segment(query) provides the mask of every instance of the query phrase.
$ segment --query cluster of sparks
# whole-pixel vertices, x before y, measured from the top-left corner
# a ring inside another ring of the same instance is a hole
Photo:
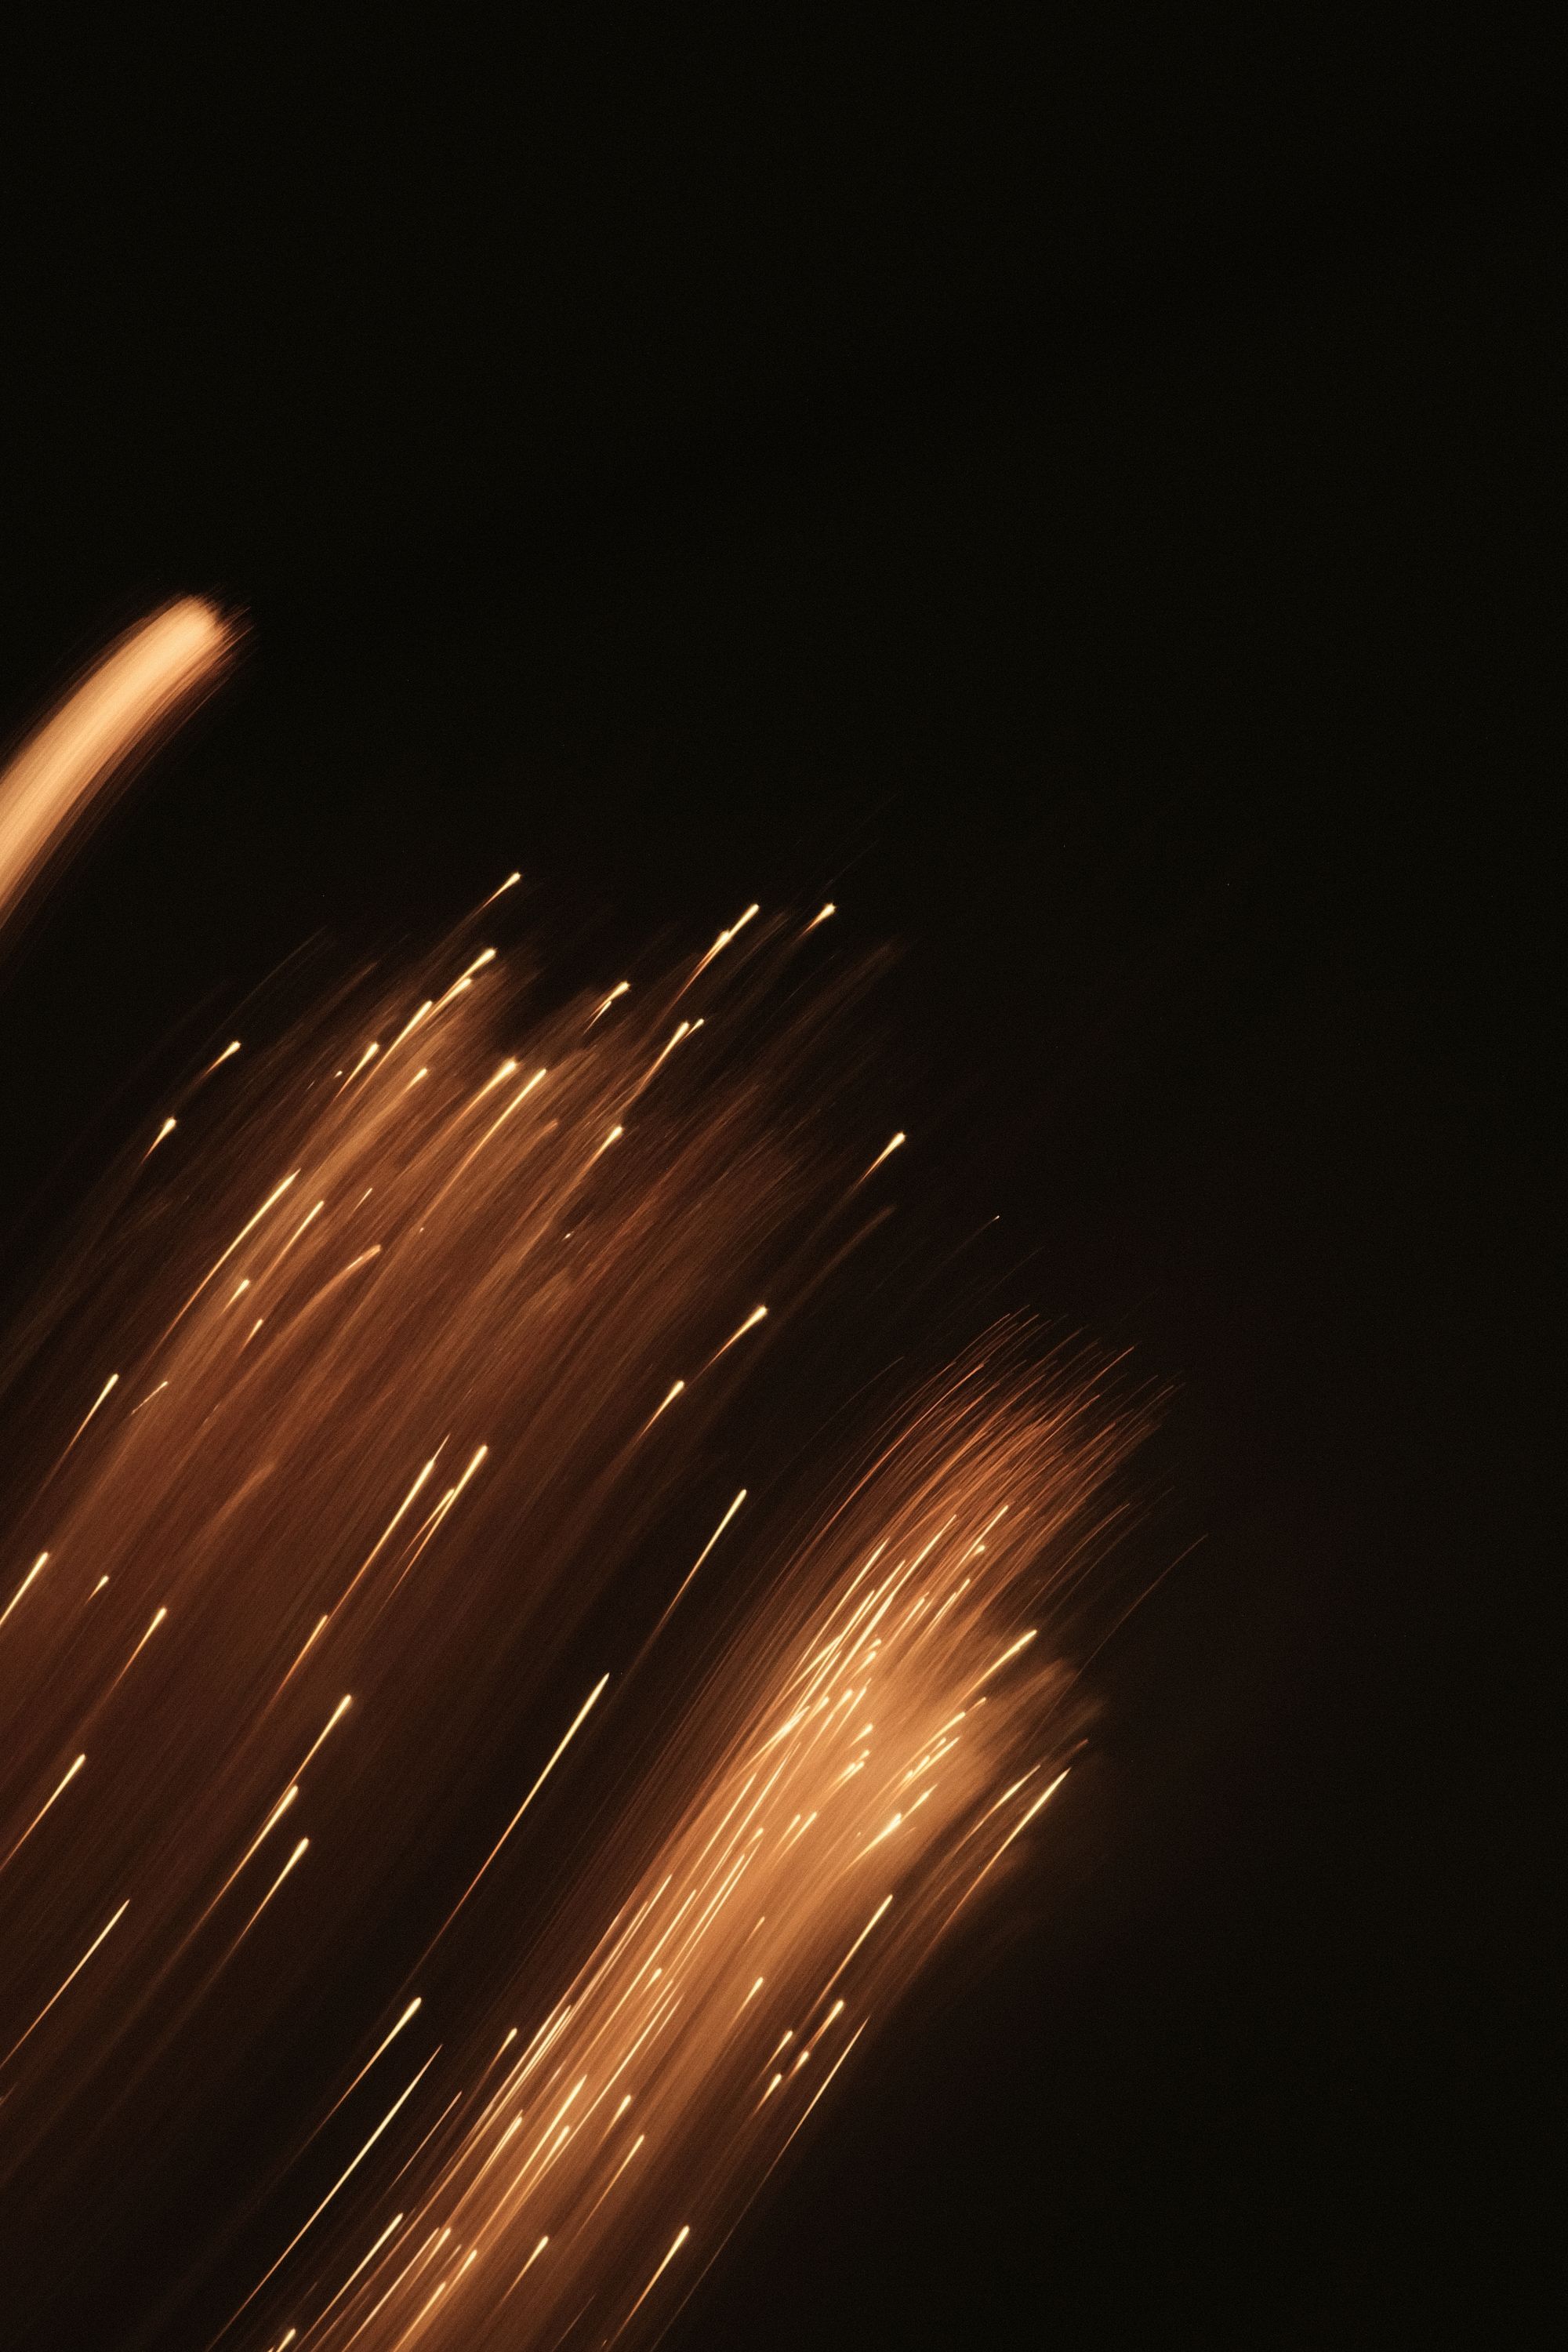
[[[1009,1344],[978,1349],[917,1397],[806,1516],[763,1533],[700,1661],[659,1678],[670,1625],[744,1543],[746,1495],[711,1494],[701,1442],[792,1302],[876,1214],[864,1191],[904,1136],[844,1167],[819,1161],[784,1110],[801,1034],[725,1055],[753,997],[832,912],[772,927],[751,907],[682,970],[527,1018],[493,949],[460,933],[426,991],[357,989],[264,1053],[217,1047],[134,1155],[123,1211],[133,1276],[111,1327],[117,1360],[82,1368],[79,1318],[60,1317],[57,1433],[0,1537],[16,1568],[0,1584],[0,2185],[24,2228],[108,2179],[132,2149],[215,2145],[260,2070],[293,2067],[301,2086],[298,2125],[234,2194],[255,2259],[170,2242],[167,2337],[263,2351],[598,2345],[660,2334],[868,2029],[890,2017],[918,1969],[1067,1775],[1075,1721],[1047,1614],[1109,1524],[1108,1485],[1142,1430],[1084,1379],[1021,1371]],[[227,655],[230,632],[180,607],[116,650],[123,752]],[[603,1800],[542,1929],[528,1838],[596,1741]],[[37,867],[51,836],[36,744],[0,786],[0,915]],[[55,830],[75,821],[87,789],[67,707],[53,721]],[[321,2059],[330,1981],[377,1986],[382,2002]],[[652,1677],[661,1703],[635,1755],[616,1748],[616,1698]],[[689,1558],[650,1594],[647,1547],[689,1523]],[[475,1832],[477,1810],[520,1756],[515,1796]],[[605,1648],[563,1704],[586,1641]],[[99,729],[90,775],[113,768]]]

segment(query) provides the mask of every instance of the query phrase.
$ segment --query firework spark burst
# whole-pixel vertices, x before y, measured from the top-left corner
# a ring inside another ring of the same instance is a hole
[[[1017,1331],[994,1335],[820,1478],[814,1505],[762,1508],[711,1472],[713,1433],[798,1304],[874,1225],[890,1154],[833,1142],[816,1070],[848,992],[819,979],[811,1012],[769,1010],[813,922],[742,910],[700,956],[544,1011],[475,925],[520,879],[511,875],[416,977],[344,985],[272,1044],[216,1046],[126,1153],[106,1234],[65,1265],[11,1348],[7,1414],[19,1441],[1,1538],[0,2184],[22,2234],[140,2166],[167,2243],[155,2337],[247,2347],[583,2346],[660,2334],[867,2032],[888,2026],[922,1963],[1064,1781],[1081,1727],[1057,1632],[1117,1515],[1109,1495],[1147,1416],[1082,1365],[1031,1369]],[[177,607],[121,645],[0,782],[0,915],[18,898],[101,781],[226,657],[232,634],[203,607]],[[581,1825],[540,1915],[535,1824],[560,1801]],[[180,2210],[191,2148],[222,2151],[233,2211]],[[245,2133],[271,2079],[290,2084],[287,2116]],[[585,1753],[611,1799],[572,1799]],[[354,2015],[337,1987],[373,1989]]]

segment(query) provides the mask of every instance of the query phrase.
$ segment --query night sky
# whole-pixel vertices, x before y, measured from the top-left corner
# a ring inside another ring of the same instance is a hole
[[[1529,62],[1482,38],[1283,32],[1255,16],[1001,31],[859,14],[831,30],[584,26],[570,46],[485,49],[445,30],[431,55],[269,44],[184,57],[184,35],[87,31],[37,86],[49,123],[12,212],[0,727],[16,733],[87,654],[166,594],[215,594],[251,619],[243,667],[122,805],[0,966],[0,1296],[25,1297],[59,1224],[190,1045],[307,938],[354,956],[427,939],[520,865],[538,932],[566,979],[609,979],[650,938],[699,945],[742,906],[838,902],[849,945],[899,950],[872,997],[876,1099],[911,1137],[897,1187],[921,1281],[867,1283],[868,1361],[917,1320],[959,1336],[1007,1307],[1124,1349],[1172,1400],[1147,1463],[1134,1578],[1167,1577],[1092,1666],[1095,1738],[1029,1869],[937,1967],[688,2308],[670,2342],[697,2348],[1488,2340],[1527,2268],[1521,2165],[1542,2043],[1522,2030],[1547,1913],[1535,1803],[1543,1567],[1524,1501],[1543,1290],[1550,881],[1542,836],[1562,743],[1561,207]]]

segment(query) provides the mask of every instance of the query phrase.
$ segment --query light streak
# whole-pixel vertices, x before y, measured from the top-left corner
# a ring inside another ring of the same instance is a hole
[[[655,1633],[661,1631],[745,1500],[747,1490],[742,1487],[733,1499],[668,1605],[655,1629]]]
[[[308,1836],[298,1842],[282,1868],[236,1937],[231,1951],[246,1937],[309,1849],[310,1842]]]
[[[289,2256],[359,2167],[400,2111],[439,2053],[438,2044],[395,2102],[354,2157],[241,2305],[237,2307],[214,2342],[220,2341]]]
[[[294,1769],[292,1778],[297,1781],[335,1727],[351,1709],[353,1703],[352,1696],[346,1694],[340,1698],[324,1726],[300,1761]]]
[[[729,1328],[740,1297],[788,1300],[794,1326],[837,1262],[822,1237],[844,1198],[832,1154],[814,1152],[792,1092],[803,1040],[746,1034],[754,985],[789,963],[798,920],[751,934],[731,1051],[709,1008],[713,1045],[650,1084],[702,1020],[679,1002],[758,913],[755,905],[662,981],[622,982],[539,1016],[490,950],[456,939],[412,973],[370,979],[247,1058],[240,1084],[125,1192],[155,1241],[117,1229],[89,1355],[64,1317],[30,1411],[46,1416],[7,1556],[31,1563],[2,1607],[7,1742],[0,1758],[0,1832],[10,1843],[0,2013],[13,2031],[37,1992],[28,1965],[58,1924],[108,1919],[8,2053],[0,2185],[79,2145],[80,2176],[27,2188],[45,2209],[123,2192],[133,2207],[143,2148],[157,2176],[150,2210],[178,2169],[160,2117],[187,2112],[232,2168],[236,2216],[270,2211],[267,2247],[314,2210],[234,2310],[247,2351],[460,2352],[490,2340],[570,2352],[616,2327],[647,2338],[668,2322],[656,2290],[691,2238],[712,2258],[868,2029],[889,2030],[930,1952],[1060,1787],[1076,1736],[1058,1600],[1075,1593],[1115,1513],[1098,1500],[1142,1430],[1067,1370],[1027,1370],[1016,1329],[1000,1330],[889,1421],[876,1444],[806,1465],[818,1501],[784,1505],[776,1483],[701,1574],[742,1507],[742,1486],[661,1611],[647,1564],[690,1524],[692,1493],[733,1456],[725,1400],[764,1351],[731,1351],[768,1317],[761,1304]],[[451,2095],[366,2169],[435,2053],[321,2199],[294,2168],[420,2015],[440,2016]],[[292,2154],[277,2176],[240,2140],[249,2086],[282,2047],[300,2057]],[[492,1868],[594,1716],[594,1770],[559,1774],[544,1869]],[[363,2060],[316,2030],[321,1986],[372,1982],[360,2015],[395,2017]],[[498,1774],[527,1793],[442,1919]],[[199,1932],[268,1846],[273,1874],[226,1945]],[[319,1856],[270,1843],[308,1778]],[[308,2302],[273,2282],[308,2231],[321,2252]],[[538,1769],[586,1654],[606,1665]],[[172,1133],[194,1087],[240,1052],[232,1041],[176,1097],[143,1160]],[[132,1887],[140,1926],[89,1969]],[[178,1618],[154,1674],[129,1672],[168,1615]],[[93,1756],[81,1801],[35,1834]],[[0,781],[0,915],[12,770]],[[292,1879],[242,1967],[228,1961]],[[317,1770],[325,1743],[353,1708],[356,1730]],[[681,1608],[689,1643],[655,1640]]]
[[[86,1754],[79,1754],[68,1768],[48,1797],[0,1861],[0,1872],[5,1868],[77,1774],[86,1765]]]
[[[213,1279],[245,1240],[296,1181],[299,1172],[296,1169],[284,1178],[267,1197],[192,1293],[163,1336],[166,1339],[197,1301]]]
[[[908,1139],[902,1130],[896,1132],[869,1165],[865,1173],[868,1178],[885,1163],[887,1160],[905,1143]]]
[[[3,1626],[47,1563],[50,1555],[47,1549],[40,1552],[31,1567],[24,1576],[5,1610],[0,1612],[0,1626]]]
[[[755,1328],[766,1318],[768,1310],[765,1305],[757,1305],[738,1328],[723,1343],[710,1360],[710,1364],[716,1362],[746,1334]]]
[[[198,599],[184,599],[139,625],[110,649],[0,772],[0,923],[2,927],[60,843],[87,818],[116,775],[142,745],[209,688],[230,658],[238,637],[237,625]]]
[[[422,2008],[422,1997],[415,1996],[406,2005],[397,2020],[325,2116],[317,2128],[317,2133],[345,2103],[401,2032]]]
[[[533,1801],[565,1749],[607,1685],[610,1678],[607,1673],[595,1685],[489,1854],[453,1907],[440,1933],[444,1934],[462,1909]]]
[[[1037,1525],[1065,1524],[1095,1490],[1104,1465],[1064,1444],[1057,1402],[985,1394],[962,1370],[883,1452],[841,1511],[732,1633],[702,1704],[673,1732],[670,1759],[648,1773],[646,1808],[665,1828],[647,1868],[517,2063],[472,2117],[411,2210],[415,2232],[443,2229],[462,2266],[415,2292],[394,2284],[367,2334],[388,2352],[410,2331],[452,2352],[528,2277],[529,2297],[510,2340],[548,2347],[582,2311],[625,2293],[624,2328],[638,2328],[652,2289],[699,2221],[721,2242],[835,2082],[873,2016],[891,2013],[927,1954],[1064,1777],[1005,1818],[1039,1766],[1006,1772],[1023,1744],[1062,1739],[1057,1669],[1022,1664],[1028,1635],[997,1636],[1032,1583]],[[985,1579],[959,1579],[937,1637],[906,1600],[915,1576],[945,1577],[988,1544]],[[629,2270],[675,2192],[693,2208],[653,2274]],[[860,1875],[868,1852],[898,1828],[899,1881],[868,1903]],[[642,2124],[631,2146],[611,2152],[605,2144],[634,2100]],[[1010,1664],[1002,1695],[973,1696]]]
[[[117,1688],[153,1635],[170,1614],[166,1606],[161,1604],[144,1631],[103,1695],[105,1700]]]
[[[120,1374],[112,1372],[105,1381],[89,1410],[73,1433],[60,1458],[68,1454],[119,1382]]]
[[[670,2246],[630,2310],[622,2325],[623,2329],[640,2309],[671,2262],[689,2240],[691,2234],[689,2225],[683,2224]]]
[[[22,2034],[0,2060],[0,2068],[9,2064],[81,1972],[129,1908],[128,1897],[95,1937],[81,1957]]]
[[[340,2302],[381,2249],[401,2226],[405,2217],[402,2212],[395,2214],[367,2252],[311,2323],[310,2333],[320,2328],[328,2313]]]
[[[195,1925],[199,1927],[236,1882],[262,1843],[297,1799],[299,1792],[297,1784],[291,1784],[278,1801],[241,1857],[200,1916]]]

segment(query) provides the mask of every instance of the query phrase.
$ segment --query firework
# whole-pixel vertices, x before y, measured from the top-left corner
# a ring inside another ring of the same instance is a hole
[[[110,648],[0,773],[0,927],[4,925],[64,840],[86,823],[133,754],[169,725],[210,687],[231,656],[238,636],[236,625],[199,600],[183,599],[142,622]]]
[[[880,2026],[967,1901],[1059,1788],[1079,1732],[1058,1629],[1110,1523],[1107,1489],[1143,1425],[1082,1370],[1030,1370],[1016,1334],[1003,1334],[913,1401],[810,1502],[758,1508],[710,1464],[719,1416],[805,1297],[873,1225],[889,1154],[833,1142],[816,1070],[846,992],[819,985],[811,1012],[769,1013],[780,976],[824,919],[766,922],[752,905],[686,963],[539,1012],[529,982],[468,924],[413,978],[362,977],[264,1045],[224,1043],[130,1149],[89,1252],[68,1261],[11,1351],[7,1418],[16,1441],[0,1571],[0,2179],[19,2237],[90,2209],[112,2277],[117,2186],[135,2168],[132,2229],[156,2239],[165,2291],[138,2341],[347,2347],[588,2344],[661,2330],[868,2029]],[[90,784],[222,656],[224,634],[137,639],[141,685],[73,768],[53,753],[54,799],[9,854],[19,888]],[[569,1866],[534,1834],[553,1805],[576,1824]],[[192,2203],[192,2150],[205,2151],[213,2185]],[[592,1751],[594,1802],[573,1792]]]
[[[1072,1679],[1023,1614],[1051,1609],[1105,1530],[1095,1500],[1138,1433],[1138,1416],[1109,1414],[1089,1383],[1008,1378],[980,1357],[935,1390],[826,1523],[776,1562],[762,1600],[722,1650],[620,1837],[584,1878],[594,1893],[626,1872],[624,1899],[573,1976],[530,2017],[537,1969],[514,1988],[523,2021],[429,2075],[419,2094],[434,2127],[396,2187],[396,2224],[378,2210],[361,2221],[382,2231],[374,2258],[297,2297],[291,2342],[339,2347],[596,2344],[659,2332],[870,2027],[889,2022],[919,1965],[1065,1779],[1078,1733]],[[298,2257],[320,2207],[277,2263]],[[639,1839],[652,1853],[640,1872],[627,1866]]]

